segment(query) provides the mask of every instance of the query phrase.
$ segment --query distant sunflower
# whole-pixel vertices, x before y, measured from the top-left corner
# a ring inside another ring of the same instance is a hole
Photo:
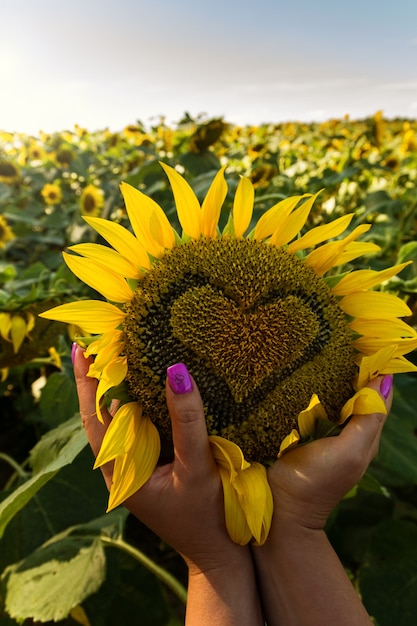
[[[8,184],[12,184],[16,182],[20,179],[20,170],[16,164],[9,160],[0,158],[0,182]]]
[[[339,240],[353,218],[351,214],[315,228],[298,238],[318,194],[285,198],[264,213],[248,235],[254,204],[254,185],[246,178],[241,178],[235,196],[233,210],[222,233],[218,227],[220,213],[227,191],[223,168],[217,174],[201,207],[190,185],[172,168],[162,163],[173,190],[182,235],[176,234],[161,207],[140,191],[123,182],[121,188],[133,232],[103,218],[84,218],[112,247],[95,244],[77,244],[63,257],[71,270],[88,285],[102,294],[108,302],[95,300],[67,303],[43,313],[43,317],[76,325],[95,336],[85,352],[96,357],[88,373],[99,380],[96,401],[96,414],[101,421],[100,402],[106,393],[111,397],[115,387],[125,386],[128,393],[110,424],[94,466],[115,460],[108,510],[123,502],[149,479],[166,444],[170,442],[170,422],[165,400],[166,367],[184,361],[197,382],[203,398],[211,447],[220,471],[224,491],[227,528],[233,540],[244,545],[253,538],[262,544],[268,535],[272,513],[272,499],[264,466],[294,445],[336,430],[352,413],[386,412],[378,392],[364,387],[376,375],[417,369],[402,356],[417,346],[417,333],[397,318],[411,314],[407,305],[392,294],[369,290],[398,273],[405,264],[382,271],[358,270],[330,282],[324,276],[329,270],[379,248],[374,244],[355,241],[371,227],[363,224]]]
[[[81,214],[85,216],[90,216],[94,217],[100,215],[102,208],[104,204],[104,195],[103,190],[92,184],[88,184],[82,192],[80,200],[81,210]]]
[[[41,195],[46,203],[47,204],[52,206],[58,204],[62,201],[62,192],[60,187],[55,183],[50,184],[48,183],[44,185],[41,191]]]
[[[15,237],[13,232],[9,225],[4,217],[0,215],[0,248],[4,248],[5,247],[7,242],[12,241]]]

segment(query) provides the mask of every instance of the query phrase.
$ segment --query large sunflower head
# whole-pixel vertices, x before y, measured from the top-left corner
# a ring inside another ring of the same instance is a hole
[[[381,374],[416,369],[402,356],[417,346],[417,334],[398,318],[411,314],[406,304],[396,296],[371,289],[401,271],[403,264],[383,271],[357,270],[330,281],[325,275],[332,269],[379,249],[373,244],[356,241],[370,227],[364,224],[347,233],[352,214],[312,229],[300,236],[318,194],[306,194],[282,200],[264,213],[251,231],[254,196],[253,184],[246,178],[240,178],[228,224],[220,232],[219,217],[227,191],[223,167],[215,178],[201,206],[189,184],[172,167],[162,164],[171,184],[182,234],[174,231],[161,207],[140,191],[122,182],[121,188],[133,232],[101,218],[84,218],[112,247],[96,244],[77,244],[63,258],[78,278],[103,295],[107,302],[92,300],[64,304],[45,313],[41,316],[77,325],[94,336],[85,353],[96,356],[88,374],[99,379],[96,410],[100,420],[100,400],[121,384],[127,393],[107,432],[96,465],[115,459],[114,477],[108,508],[118,505],[148,480],[162,452],[170,448],[170,422],[164,394],[166,369],[174,363],[185,362],[196,381],[203,397],[211,446],[220,471],[225,495],[226,521],[230,535],[238,543],[266,540],[273,510],[264,466],[294,445],[336,430],[352,414],[386,410],[379,394],[364,387],[369,380]]]

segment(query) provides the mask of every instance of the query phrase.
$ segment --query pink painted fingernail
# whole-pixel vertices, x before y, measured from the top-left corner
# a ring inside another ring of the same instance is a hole
[[[184,363],[177,363],[167,368],[167,375],[170,386],[174,393],[179,394],[184,394],[189,393],[192,389],[192,381],[190,377],[189,373]]]
[[[380,391],[382,395],[385,399],[387,399],[391,391],[393,383],[393,376],[390,374],[386,375],[385,375],[381,383],[380,387]]]
[[[75,357],[76,352],[77,348],[78,347],[76,342],[73,342],[71,352],[71,357],[72,365],[74,365]]]

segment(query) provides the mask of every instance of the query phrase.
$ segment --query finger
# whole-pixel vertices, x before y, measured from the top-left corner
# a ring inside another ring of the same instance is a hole
[[[206,462],[214,463],[210,450],[202,400],[195,382],[190,375],[185,365],[180,363],[172,366],[167,370],[166,397],[171,419],[173,440],[176,460],[178,460],[188,468],[193,468],[196,472]]]
[[[91,357],[86,359],[84,355],[84,350],[77,345],[73,353],[73,359],[74,373],[79,401],[79,405],[81,417],[89,442],[95,456],[97,456],[100,447],[109,422],[112,418],[104,407],[102,411],[103,418],[105,423],[103,425],[98,419],[96,413],[96,392],[98,383],[96,379],[87,376],[90,364],[92,363]]]
[[[367,454],[369,459],[372,459],[378,452],[380,437],[392,403],[392,377],[387,376],[383,377],[381,376],[369,382],[367,386],[378,391],[386,406],[386,413],[375,413],[364,415],[354,415],[343,430],[341,436],[345,444],[354,446],[359,453]]]

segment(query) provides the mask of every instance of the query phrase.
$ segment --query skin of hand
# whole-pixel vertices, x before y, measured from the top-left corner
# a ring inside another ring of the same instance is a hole
[[[274,512],[271,530],[267,541],[262,547],[252,547],[264,613],[269,626],[320,626],[334,624],[341,626],[370,626],[372,623],[343,567],[328,540],[324,528],[329,515],[341,499],[360,479],[377,453],[381,434],[387,415],[375,413],[369,415],[353,416],[338,436],[320,439],[287,452],[268,470],[268,478],[274,498]],[[379,391],[384,400],[388,414],[392,402],[391,377],[387,377],[382,386],[384,380],[380,377],[370,382],[369,386]]]
[[[182,555],[189,569],[189,577],[186,624],[220,626],[245,625],[256,626],[263,623],[258,597],[251,553],[248,546],[239,546],[231,541],[225,526],[222,488],[218,470],[210,450],[202,401],[196,385],[193,380],[191,392],[176,395],[167,381],[166,388],[166,399],[171,418],[174,447],[174,459],[172,463],[157,467],[148,482],[124,503],[127,509]],[[82,348],[76,347],[73,353],[74,372],[79,400],[81,415],[88,439],[94,454],[98,453],[106,430],[116,406],[112,405],[109,411],[103,410],[104,425],[96,418],[95,409],[96,379],[86,376],[92,359],[85,359]],[[107,487],[111,484],[113,466],[109,463],[101,468]]]
[[[345,494],[359,482],[378,451],[380,436],[392,403],[392,390],[386,399],[382,396],[386,405],[387,415],[376,413],[369,415],[354,415],[338,436],[324,438],[294,449],[284,455],[269,469],[268,478],[276,504],[275,515],[289,517],[294,522],[310,528],[324,528],[329,515]],[[370,382],[368,386],[379,391],[382,380],[382,376]]]

